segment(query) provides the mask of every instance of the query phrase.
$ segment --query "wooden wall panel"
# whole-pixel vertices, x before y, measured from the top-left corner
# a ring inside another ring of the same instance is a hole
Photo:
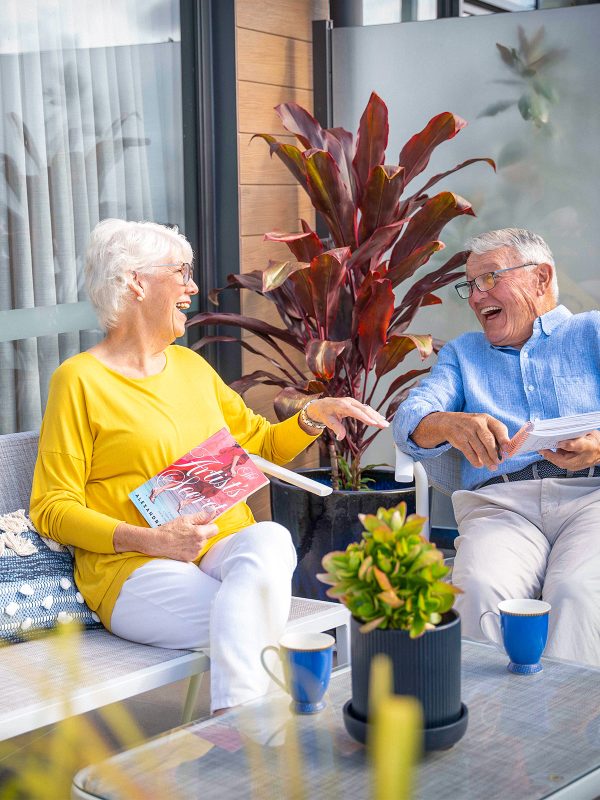
[[[279,185],[283,184],[298,185],[297,181],[277,155],[271,157],[269,145],[263,140],[259,139],[252,140],[252,134],[239,134],[239,174],[240,184],[272,184]],[[288,144],[299,145],[294,136],[280,136],[279,140]]]
[[[237,33],[238,75],[239,80],[312,90],[312,43],[291,38],[240,28]]]
[[[286,132],[273,109],[277,104],[294,101],[312,111],[312,20],[328,18],[329,0],[236,0],[236,35],[240,241],[240,263],[238,272],[246,272],[267,267],[269,259],[282,260],[292,257],[286,245],[263,241],[263,234],[269,230],[300,231],[300,218],[306,219],[314,227],[315,213],[306,194],[276,156],[271,160],[268,146],[262,141],[249,142],[253,133],[269,133],[295,144],[297,140]],[[244,290],[241,294],[241,311],[280,326],[281,322],[271,302]],[[279,387],[261,386],[246,393],[246,402],[259,413],[275,422],[272,401]],[[268,489],[252,497],[250,503],[257,519],[268,519],[270,514]],[[242,365],[244,373],[259,369],[270,369],[270,365],[258,356],[243,350]],[[295,460],[294,466],[318,464],[318,448],[314,446]],[[260,352],[271,350],[253,334],[244,334],[244,339]],[[304,354],[292,351],[292,360],[305,370]]]
[[[240,218],[241,236],[263,235],[267,231],[277,230],[288,232],[297,232],[301,230],[300,219],[310,217],[313,207],[304,189],[298,185],[294,186],[269,186],[248,185],[240,187],[240,193],[241,213]]]
[[[312,20],[325,19],[329,16],[329,0],[272,0],[262,0],[242,2],[238,0],[236,8],[237,16],[237,26],[304,40],[308,42],[312,42]]]
[[[285,102],[296,102],[308,109],[312,109],[313,103],[312,91],[292,87],[276,86],[245,81],[238,81],[238,129],[240,133],[253,133],[287,134],[274,110],[275,106]]]

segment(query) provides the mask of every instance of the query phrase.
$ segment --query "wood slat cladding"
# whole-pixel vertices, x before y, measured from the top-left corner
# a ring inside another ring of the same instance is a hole
[[[263,233],[273,230],[296,232],[300,230],[300,217],[314,226],[315,214],[307,196],[276,156],[271,160],[267,144],[258,140],[249,144],[253,133],[270,133],[291,143],[297,142],[282,126],[273,108],[283,102],[296,102],[311,111],[313,106],[312,83],[312,20],[328,18],[329,0],[236,0],[236,40],[240,235],[240,269],[232,268],[232,272],[246,272],[267,267],[269,259],[282,260],[292,257],[286,245],[263,241]],[[244,290],[241,295],[242,312],[281,326],[281,321],[271,303]],[[262,386],[247,393],[246,400],[251,407],[271,420],[275,419],[271,402],[279,387]],[[261,491],[250,500],[256,519],[268,519],[270,515],[269,491]],[[271,370],[269,363],[243,350],[242,367],[244,373],[259,369]],[[294,463],[314,465],[318,463],[318,448],[312,447],[309,453],[301,455]],[[249,333],[243,338],[260,352],[270,350],[261,340]],[[305,366],[303,354],[294,353],[293,357],[300,367]]]
[[[245,81],[238,81],[238,132],[243,133],[266,133],[278,135],[287,134],[274,110],[277,105],[286,102],[296,102],[311,110],[313,103],[313,92],[305,89],[270,85]]]
[[[329,16],[329,0],[244,0],[238,0],[236,5],[237,21],[237,26],[279,35],[284,37],[300,39],[308,42],[312,42],[312,20],[325,19]]]
[[[263,140],[259,139],[252,140],[252,134],[239,134],[239,177],[241,185],[255,184],[262,185],[270,184],[277,185],[285,184],[298,186],[297,181],[276,154],[271,157],[269,145]],[[292,136],[277,137],[280,141],[290,144],[298,145],[296,138]]]
[[[241,220],[241,237],[265,234],[266,231],[278,230],[288,232],[296,232],[301,230],[300,218],[309,219],[313,214],[313,209],[309,199],[304,190],[299,186],[264,186],[251,185],[240,187],[240,201],[242,209]],[[246,213],[246,209],[252,209],[251,213]]]
[[[312,90],[312,43],[287,37],[241,28],[237,30],[238,79],[259,83]]]

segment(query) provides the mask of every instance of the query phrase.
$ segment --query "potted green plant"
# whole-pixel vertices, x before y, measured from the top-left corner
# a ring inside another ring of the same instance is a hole
[[[459,588],[443,580],[449,571],[439,550],[420,535],[425,518],[415,515],[407,516],[406,502],[390,509],[380,508],[376,515],[359,515],[364,530],[360,541],[349,544],[345,551],[330,552],[323,559],[324,573],[317,577],[330,586],[327,596],[340,600],[351,612],[352,699],[344,706],[344,717],[348,731],[361,741],[365,741],[369,702],[369,676],[373,657],[382,652],[392,660],[395,694],[415,696],[423,706],[426,749],[441,749],[451,746],[462,737],[466,729],[468,716],[466,706],[461,703],[461,652],[460,617],[452,607]]]
[[[302,233],[268,232],[264,239],[286,243],[292,255],[289,260],[269,263],[264,270],[228,275],[227,285],[210,293],[215,305],[222,290],[249,290],[271,301],[282,325],[237,314],[215,311],[199,313],[190,319],[187,326],[234,326],[253,333],[268,347],[260,353],[248,340],[222,334],[205,336],[192,346],[197,350],[212,342],[234,342],[265,359],[265,366],[231,384],[241,394],[262,383],[280,388],[273,405],[279,419],[288,418],[312,396],[350,396],[373,405],[390,420],[413,384],[429,367],[405,369],[403,362],[411,352],[425,362],[438,346],[431,335],[408,331],[420,307],[442,303],[435,291],[460,277],[467,253],[459,252],[432,271],[422,272],[429,259],[445,247],[439,237],[444,226],[459,215],[474,215],[470,203],[448,190],[431,195],[429,190],[452,173],[480,160],[496,168],[490,158],[472,158],[414,187],[418,177],[425,169],[436,146],[454,137],[467,123],[449,111],[435,116],[403,146],[397,164],[387,165],[388,111],[382,99],[373,92],[361,117],[357,138],[342,128],[324,129],[310,113],[293,102],[275,108],[285,128],[296,136],[301,146],[279,141],[272,135],[258,134],[298,180],[331,234],[326,242],[302,219]],[[322,499],[272,480],[272,515],[294,533],[301,560],[294,591],[314,597],[319,588],[313,577],[324,553],[358,536],[357,513],[398,502],[398,491],[409,489],[394,483],[392,469],[375,471],[362,465],[363,454],[378,432],[353,421],[347,423],[347,436],[339,442],[326,431],[321,438],[322,460],[330,466],[312,477],[332,482],[334,494]],[[357,488],[384,491],[383,495],[352,497]]]

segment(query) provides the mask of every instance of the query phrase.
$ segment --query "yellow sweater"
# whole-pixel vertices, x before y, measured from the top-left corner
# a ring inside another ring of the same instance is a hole
[[[245,449],[280,464],[287,463],[315,439],[301,431],[296,416],[275,425],[248,409],[241,397],[227,386],[204,359],[186,347],[172,346],[166,349],[167,363],[162,373],[142,379],[127,378],[103,365],[93,356],[84,352],[65,361],[52,376],[46,410],[41,428],[39,452],[34,474],[30,511],[32,521],[42,535],[75,547],[75,581],[90,608],[98,613],[104,625],[109,629],[112,610],[124,582],[134,570],[153,559],[135,552],[114,553],[113,534],[119,522],[149,527],[128,496],[130,492],[224,426]],[[239,503],[216,520],[220,532],[205,545],[197,560],[219,539],[255,522],[247,504]]]

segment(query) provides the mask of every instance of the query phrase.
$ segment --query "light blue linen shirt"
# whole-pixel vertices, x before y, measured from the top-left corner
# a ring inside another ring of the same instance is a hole
[[[410,437],[421,420],[430,413],[438,411],[487,413],[504,423],[511,438],[528,420],[544,419],[600,410],[600,311],[596,310],[575,315],[560,305],[535,320],[531,338],[520,348],[492,346],[481,332],[467,333],[448,343],[440,350],[436,364],[398,409],[393,422],[394,438],[400,449],[420,460],[437,456],[451,447],[448,443],[429,449],[419,448]],[[496,471],[474,467],[462,456],[462,486],[467,489],[475,488],[493,476],[516,471],[542,458],[538,453],[524,453],[503,461]]]

